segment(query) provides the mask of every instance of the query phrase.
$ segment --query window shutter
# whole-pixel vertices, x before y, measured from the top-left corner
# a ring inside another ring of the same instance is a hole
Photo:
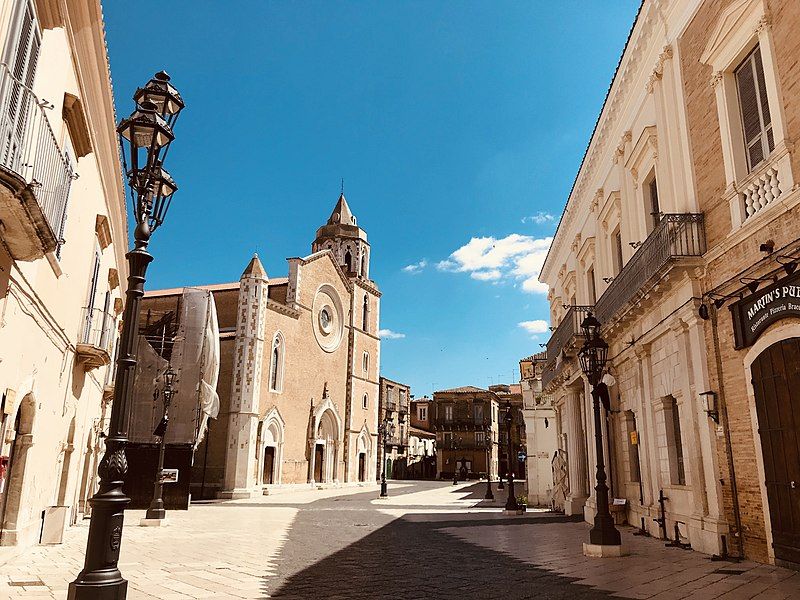
[[[771,117],[766,90],[764,71],[760,48],[756,48],[735,71],[735,72],[748,165],[751,171],[761,163],[774,149],[774,139],[771,124]]]

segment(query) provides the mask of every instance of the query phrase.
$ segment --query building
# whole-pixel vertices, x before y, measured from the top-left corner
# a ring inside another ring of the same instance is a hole
[[[310,256],[288,259],[288,277],[269,277],[257,255],[250,261],[238,282],[198,286],[212,292],[219,330],[220,368],[217,390],[220,405],[218,419],[209,421],[208,431],[196,449],[192,478],[192,497],[244,498],[268,492],[272,486],[333,484],[376,480],[380,351],[379,326],[381,292],[369,277],[370,248],[365,231],[359,227],[345,199],[341,194],[327,222],[317,230]],[[150,292],[145,300],[152,302],[183,294],[183,288]]]
[[[527,454],[526,463],[526,471],[528,502],[530,506],[553,506],[554,495],[554,480],[559,468],[559,458],[557,454],[557,441],[555,412],[552,405],[552,397],[542,393],[541,384],[541,376],[546,360],[546,353],[542,352],[520,360],[520,382],[522,398],[522,413],[525,425]]]
[[[460,479],[482,476],[496,477],[498,472],[498,457],[500,402],[495,392],[471,386],[458,387],[434,392],[429,415],[432,430],[436,432],[436,441],[437,477],[442,478],[452,478],[457,472]]]
[[[3,228],[0,243],[0,404],[0,544],[27,546],[41,541],[59,541],[64,527],[88,511],[87,499],[95,492],[97,463],[102,454],[102,437],[110,407],[113,357],[126,282],[127,221],[113,100],[100,1],[70,2],[15,0],[0,3],[0,80],[0,219]]]
[[[412,397],[410,411],[409,443],[408,450],[408,479],[433,479],[436,475],[436,436],[431,427],[430,414],[432,399],[428,397],[416,399]]]
[[[379,445],[377,449],[376,475],[379,479],[383,468],[386,467],[386,478],[402,479],[407,478],[409,435],[409,420],[410,386],[380,376],[379,381],[378,422],[391,427],[384,446],[383,436],[379,440]]]
[[[527,454],[527,438],[525,424],[522,411],[523,407],[522,389],[520,384],[498,384],[489,386],[489,390],[495,393],[500,403],[498,458],[499,462],[500,474],[506,476],[510,470],[516,479],[524,479],[526,472],[526,458],[520,458],[519,453]],[[509,458],[507,427],[505,423],[506,412],[510,406],[513,417],[511,432],[511,440],[512,456]]]
[[[575,358],[582,339],[580,324],[590,310],[602,323],[602,334],[610,345],[607,377],[612,405],[602,418],[611,495],[625,500],[626,520],[658,534],[678,532],[694,549],[710,553],[728,552],[766,562],[800,562],[800,523],[792,497],[795,477],[790,466],[800,462],[791,413],[797,386],[792,384],[800,334],[794,273],[800,245],[795,232],[800,194],[795,183],[800,163],[792,142],[800,133],[800,102],[792,91],[798,87],[800,48],[793,33],[800,24],[800,4],[791,0],[643,0],[540,276],[549,286],[552,325],[557,326],[547,346],[547,362],[542,375],[543,393],[553,395],[560,448],[567,457],[569,487],[564,504],[566,512],[593,518],[595,503],[593,496],[594,434],[589,389]],[[658,525],[660,492],[666,496],[664,529]]]

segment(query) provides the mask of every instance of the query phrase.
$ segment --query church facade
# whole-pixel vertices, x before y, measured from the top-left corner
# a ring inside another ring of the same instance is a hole
[[[288,259],[288,277],[270,277],[256,255],[236,283],[201,286],[213,291],[220,331],[219,415],[197,448],[192,471],[192,497],[244,498],[267,492],[270,487],[297,484],[331,484],[375,480],[380,355],[379,326],[381,292],[369,277],[370,248],[365,230],[361,229],[342,194],[326,224],[319,228],[309,256]],[[182,290],[149,292],[146,299],[178,293]]]

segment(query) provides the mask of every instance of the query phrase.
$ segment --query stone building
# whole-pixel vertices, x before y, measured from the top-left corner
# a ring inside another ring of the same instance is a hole
[[[556,454],[557,446],[556,421],[551,396],[542,393],[541,378],[546,359],[546,353],[542,352],[520,360],[520,382],[522,398],[522,412],[525,430],[527,455],[525,468],[529,506],[551,506],[553,499],[554,478],[559,468],[559,458]]]
[[[407,477],[409,436],[409,419],[410,387],[381,376],[379,382],[378,423],[391,423],[393,434],[387,437],[385,448],[381,437],[377,448],[376,475],[380,477],[382,467],[386,468],[386,478],[403,479]]]
[[[7,0],[0,4],[0,145],[0,315],[0,515],[0,545],[28,545],[38,542],[59,540],[64,527],[88,511],[87,499],[93,494],[113,382],[112,362],[126,279],[127,228],[124,191],[100,1]]]
[[[489,390],[495,393],[500,404],[498,457],[500,474],[506,476],[509,471],[513,472],[516,479],[524,479],[526,475],[526,459],[519,460],[519,452],[521,451],[527,454],[527,438],[525,422],[522,411],[523,407],[522,389],[520,384],[497,384],[489,386]],[[511,430],[511,437],[512,457],[509,456],[507,428],[505,422],[505,416],[509,406],[511,407],[513,418]]]
[[[432,431],[430,417],[431,398],[427,397],[416,399],[412,397],[410,411],[409,443],[408,450],[408,478],[413,479],[433,479],[436,475],[436,434]]]
[[[497,394],[491,391],[471,386],[435,391],[432,402],[428,408],[432,430],[436,432],[436,441],[437,477],[442,478],[452,478],[457,471],[460,478],[484,476],[496,477],[498,472],[498,455],[500,404]],[[490,449],[487,453],[487,445]]]
[[[196,450],[192,478],[192,497],[241,498],[263,493],[276,486],[376,481],[380,349],[379,330],[380,291],[369,277],[370,246],[342,194],[326,224],[318,229],[310,256],[288,259],[288,277],[269,277],[257,255],[250,261],[238,282],[198,286],[213,293],[220,335],[219,417],[210,421],[208,431]],[[147,293],[149,299],[183,294],[182,288]]]
[[[797,430],[790,416],[794,396],[799,329],[793,275],[800,248],[795,231],[800,197],[794,178],[800,163],[792,142],[800,133],[800,104],[794,91],[800,77],[800,46],[794,33],[800,25],[800,5],[792,0],[645,0],[641,5],[540,276],[550,286],[551,319],[556,328],[548,344],[542,381],[544,392],[553,394],[560,449],[566,456],[569,474],[565,510],[592,519],[595,505],[593,487],[594,436],[587,382],[575,361],[582,340],[580,322],[590,310],[602,321],[602,333],[610,345],[608,374],[612,407],[601,419],[612,495],[626,500],[627,521],[661,535],[657,522],[659,491],[666,495],[666,531],[672,536],[676,523],[682,540],[707,553],[729,552],[765,561],[800,562],[800,521],[794,489],[800,456],[793,440]]]

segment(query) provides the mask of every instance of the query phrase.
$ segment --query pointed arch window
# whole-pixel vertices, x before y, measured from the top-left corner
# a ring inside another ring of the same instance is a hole
[[[285,347],[282,335],[278,333],[274,336],[272,346],[270,368],[270,391],[277,392],[282,392]]]
[[[366,392],[363,396],[362,403],[362,408],[364,409],[368,409],[369,404],[369,400],[368,395]]]
[[[365,375],[368,375],[369,369],[369,353],[365,351],[363,354],[362,365]]]
[[[349,250],[347,250],[345,254],[344,260],[346,273],[348,274],[352,272],[352,256]]]
[[[365,293],[363,303],[363,308],[362,329],[365,333],[369,331],[369,300],[367,295]]]

